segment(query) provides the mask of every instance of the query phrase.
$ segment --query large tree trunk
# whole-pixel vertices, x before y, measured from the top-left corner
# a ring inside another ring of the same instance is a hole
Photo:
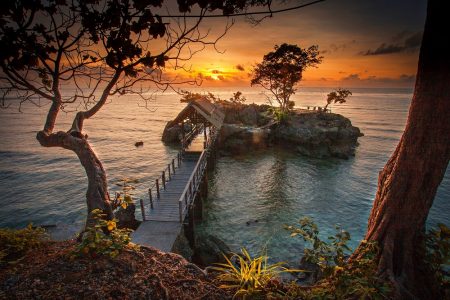
[[[78,132],[71,132],[69,133],[60,131],[52,134],[48,134],[44,131],[40,131],[37,135],[37,138],[41,145],[45,147],[61,147],[75,152],[85,170],[88,181],[88,188],[86,194],[86,200],[89,214],[94,209],[101,209],[106,215],[107,219],[113,219],[113,214],[110,199],[108,191],[106,173],[100,161],[88,142],[82,134]],[[92,225],[92,219],[88,217],[87,219],[86,226]]]
[[[420,54],[415,89],[405,131],[395,151],[380,174],[377,193],[369,219],[366,239],[378,242],[380,249],[378,268],[379,274],[392,281],[396,289],[396,298],[407,299],[438,299],[438,292],[433,279],[423,260],[425,252],[423,236],[427,217],[439,185],[445,173],[450,157],[450,32],[447,20],[447,10],[444,0],[430,0],[428,4],[427,16]]]

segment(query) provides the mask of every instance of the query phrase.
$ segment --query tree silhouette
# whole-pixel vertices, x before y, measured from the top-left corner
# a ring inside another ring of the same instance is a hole
[[[251,85],[260,85],[272,94],[268,98],[271,104],[273,99],[279,104],[281,111],[286,112],[289,108],[289,100],[296,90],[295,85],[302,80],[303,72],[308,66],[316,66],[322,61],[322,57],[319,55],[318,46],[314,45],[307,49],[303,49],[298,46],[284,43],[280,46],[276,45],[273,51],[265,55],[262,62],[256,65],[253,71],[253,77],[251,81]]]
[[[20,106],[24,103],[39,104],[42,99],[50,102],[44,126],[37,134],[37,139],[43,147],[59,147],[75,152],[87,174],[88,182],[86,197],[88,212],[100,208],[110,220],[113,216],[105,169],[83,133],[85,120],[91,118],[100,111],[110,96],[134,93],[146,100],[146,92],[156,88],[164,89],[181,82],[163,78],[165,66],[169,64],[175,69],[182,69],[194,54],[208,45],[214,45],[223,35],[212,39],[198,27],[207,13],[218,9],[225,15],[245,10],[250,6],[265,3],[265,0],[240,1],[236,0],[219,1],[209,0],[195,1],[177,0],[176,12],[183,17],[170,17],[163,6],[164,0],[82,0],[24,0],[3,2],[0,14],[0,77],[1,107],[8,107],[14,99],[20,99]],[[74,102],[81,109],[76,113],[71,127],[66,131],[54,131],[60,112]],[[195,4],[195,18],[187,18]],[[231,26],[228,22],[224,27],[224,35]],[[161,17],[157,12],[164,12],[167,16]]]
[[[379,175],[378,188],[368,223],[368,228],[365,239],[371,241],[376,241],[380,249],[378,259],[378,274],[394,284],[397,299],[442,299],[435,276],[425,262],[425,223],[438,188],[445,174],[450,158],[450,84],[450,34],[445,0],[428,0],[427,17],[420,51],[416,83],[405,130],[393,154]],[[362,249],[357,249],[352,258],[357,258]]]
[[[345,103],[347,98],[352,95],[351,91],[347,90],[349,89],[343,89],[339,88],[335,91],[330,92],[327,96],[327,104],[324,106],[323,111],[326,111],[328,106],[333,103],[341,103],[339,104]]]

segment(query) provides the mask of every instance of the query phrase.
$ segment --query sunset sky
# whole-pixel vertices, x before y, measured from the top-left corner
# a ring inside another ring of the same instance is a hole
[[[219,53],[212,48],[205,49],[190,61],[191,74],[203,74],[203,86],[249,86],[251,67],[261,61],[264,54],[272,50],[275,44],[287,43],[296,44],[304,49],[316,43],[324,58],[323,63],[317,68],[310,68],[305,71],[302,86],[385,87],[412,87],[416,71],[420,44],[426,13],[426,0],[379,1],[335,0],[326,1],[298,10],[277,14],[256,26],[252,25],[243,18],[236,18],[236,23],[217,46],[224,54]],[[213,34],[223,31],[225,20],[220,18],[206,20],[201,26],[212,29]],[[287,1],[284,7],[294,6],[309,1]]]

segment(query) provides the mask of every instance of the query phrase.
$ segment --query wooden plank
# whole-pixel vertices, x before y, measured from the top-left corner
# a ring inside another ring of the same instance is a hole
[[[179,214],[179,201],[191,177],[200,157],[192,153],[182,160],[180,166],[174,170],[176,172],[171,174],[171,180],[166,182],[166,189],[162,189],[162,184],[160,184],[160,198],[153,197],[153,208],[151,208],[149,199],[145,199],[144,203],[145,220],[132,235],[133,242],[146,245],[150,245],[164,251],[170,251],[176,238],[180,232],[182,225]],[[200,154],[203,150],[203,135],[199,135],[191,144],[192,149],[197,150],[201,148]],[[182,200],[183,210],[186,214],[185,202]]]

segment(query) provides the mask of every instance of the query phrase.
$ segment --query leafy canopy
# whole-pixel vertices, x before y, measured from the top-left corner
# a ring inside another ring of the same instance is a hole
[[[335,103],[341,103],[339,104],[345,103],[347,98],[352,95],[351,91],[347,89],[338,88],[337,90],[330,92],[327,96],[327,103],[324,108],[325,110],[330,104]]]
[[[255,66],[253,73],[253,77],[251,81],[251,85],[259,85],[271,92],[270,103],[273,98],[279,103],[281,109],[285,111],[289,109],[289,97],[294,94],[296,90],[295,85],[302,80],[303,72],[307,67],[315,67],[322,62],[322,58],[319,54],[318,45],[313,45],[306,49],[303,49],[296,45],[283,43],[285,44],[275,46],[274,51],[270,52],[263,57],[263,61]]]

